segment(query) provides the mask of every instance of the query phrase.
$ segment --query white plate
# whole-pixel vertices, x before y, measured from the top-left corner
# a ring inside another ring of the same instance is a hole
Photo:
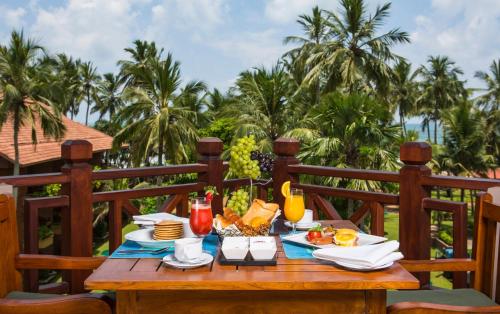
[[[198,261],[194,262],[185,263],[187,262],[181,262],[175,259],[174,254],[170,254],[165,256],[162,260],[165,264],[173,267],[180,268],[184,268],[184,269],[200,267],[208,264],[212,262],[214,257],[210,254],[206,253],[202,253],[202,255]]]
[[[368,267],[354,264],[325,258],[317,256],[313,252],[312,254],[315,258],[335,263],[336,264],[347,269],[358,271],[371,271],[384,269],[389,267],[393,265],[394,263],[395,262],[390,262],[385,264],[374,267]]]
[[[125,239],[128,240],[133,241],[144,247],[149,248],[165,248],[172,245],[175,240],[154,240],[153,235],[154,229],[140,229],[129,233],[125,235]]]
[[[301,224],[297,223],[296,225],[296,229],[299,230],[308,230],[310,229],[321,225],[321,223],[317,222],[313,222],[309,223],[305,223]],[[289,228],[293,228],[292,223],[289,221],[285,221],[284,224],[286,226]]]
[[[299,232],[301,233],[296,233],[285,236],[282,238],[283,240],[311,247],[317,248],[321,248],[338,247],[334,244],[322,245],[316,245],[308,242],[306,238],[307,232]],[[363,233],[358,233],[358,246],[362,246],[375,244],[383,242],[387,240],[387,238]]]
[[[347,263],[338,261],[335,261],[333,262],[345,268],[353,270],[366,271],[379,270],[387,268],[393,265],[394,263],[395,262],[390,262],[386,264],[374,267],[372,267],[368,268],[363,266]]]

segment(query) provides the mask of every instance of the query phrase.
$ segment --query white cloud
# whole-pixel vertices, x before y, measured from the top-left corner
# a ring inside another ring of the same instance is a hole
[[[474,1],[464,0],[433,0],[430,13],[424,16],[420,15],[415,18],[416,28],[411,34],[412,44],[399,48],[399,53],[407,57],[416,64],[424,63],[429,55],[446,55],[456,62],[465,72],[465,77],[469,79],[469,86],[476,87],[479,82],[473,78],[474,72],[478,70],[486,70],[493,59],[500,58],[500,38],[497,33],[500,28],[500,1],[494,0],[478,0]]]
[[[285,24],[297,20],[298,16],[304,14],[310,14],[311,10],[314,6],[318,6],[320,9],[331,10],[336,10],[338,7],[338,1],[328,0],[270,0],[266,2],[265,10],[265,16],[273,22],[280,24]],[[367,11],[370,12],[378,5],[387,2],[386,0],[371,0],[366,2]]]
[[[284,24],[296,20],[298,16],[305,13],[308,14],[311,10],[311,8],[317,5],[323,9],[332,9],[336,7],[336,1],[320,0],[271,0],[266,3],[265,10],[265,15],[272,21],[277,23]]]
[[[20,28],[23,24],[23,19],[27,13],[25,9],[21,7],[20,7],[13,9],[1,8],[0,6],[0,10],[4,12],[3,13],[4,22],[8,27],[18,29],[16,28]]]
[[[269,29],[261,32],[248,32],[240,33],[224,39],[215,39],[210,42],[211,46],[223,52],[226,56],[238,58],[244,67],[250,67],[263,65],[268,66],[275,64],[279,57],[288,49],[282,45],[280,38],[274,30]]]
[[[93,60],[102,68],[107,71],[112,70],[117,60],[123,56],[123,48],[129,46],[132,39],[132,33],[135,26],[136,14],[133,7],[136,1],[132,0],[71,0],[63,6],[43,9],[36,7],[35,12],[35,21],[30,30],[45,45],[53,52],[63,52],[87,60]]]

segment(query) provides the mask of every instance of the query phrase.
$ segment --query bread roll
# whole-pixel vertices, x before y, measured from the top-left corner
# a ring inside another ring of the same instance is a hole
[[[225,228],[232,224],[234,224],[228,219],[226,219],[226,218],[219,214],[216,215],[216,220],[219,221],[222,228]]]
[[[266,204],[263,200],[255,199],[247,212],[242,218],[242,222],[246,225],[250,226],[253,219],[257,217],[261,217],[262,218],[268,222],[272,221],[271,220],[274,216],[275,212],[271,210],[265,208]]]

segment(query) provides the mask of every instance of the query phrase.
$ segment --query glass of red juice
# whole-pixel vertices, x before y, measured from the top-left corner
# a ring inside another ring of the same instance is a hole
[[[191,199],[191,204],[190,225],[192,232],[198,236],[203,237],[207,235],[211,232],[212,228],[213,217],[211,208],[211,204],[203,197],[198,197]]]

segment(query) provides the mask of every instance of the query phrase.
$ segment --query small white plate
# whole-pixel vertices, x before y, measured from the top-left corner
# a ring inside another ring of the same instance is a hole
[[[208,264],[212,262],[214,257],[210,254],[206,253],[202,253],[201,257],[195,262],[183,262],[176,260],[174,254],[172,254],[166,255],[162,260],[165,264],[173,267],[187,269],[200,267]]]
[[[165,248],[169,246],[173,245],[175,240],[154,240],[153,235],[154,229],[138,229],[140,230],[133,231],[125,235],[125,239],[128,240],[133,241],[137,243],[143,247],[159,249],[160,248]]]
[[[317,222],[312,222],[310,223],[297,223],[296,225],[296,229],[299,230],[308,230],[315,227],[320,226],[321,226],[321,223]],[[293,226],[291,222],[289,221],[285,221],[284,224],[289,228],[293,228]]]
[[[306,238],[307,232],[299,232],[301,233],[296,233],[285,236],[282,239],[286,241],[293,242],[298,244],[316,248],[323,248],[338,247],[334,244],[322,245],[316,245],[309,242]],[[358,246],[362,246],[375,244],[385,242],[387,238],[358,232]]]

